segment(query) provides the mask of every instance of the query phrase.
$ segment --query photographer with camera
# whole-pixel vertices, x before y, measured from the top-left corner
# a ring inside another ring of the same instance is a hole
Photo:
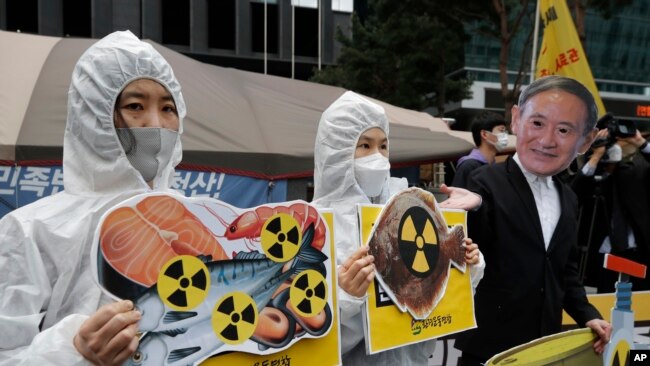
[[[585,250],[581,269],[585,275],[584,284],[597,287],[598,292],[613,292],[617,274],[602,268],[604,254],[609,253],[629,259],[646,265],[650,265],[650,166],[650,148],[633,121],[614,118],[610,113],[599,120],[597,126],[600,130],[587,155],[587,162],[576,175],[572,183],[572,187],[578,196],[581,209],[579,228],[579,244]],[[633,278],[633,290],[650,290],[650,280]]]

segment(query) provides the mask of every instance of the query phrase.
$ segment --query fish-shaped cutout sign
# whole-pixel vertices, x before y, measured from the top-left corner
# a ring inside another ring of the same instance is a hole
[[[463,245],[464,234],[462,226],[457,225],[449,229],[446,224],[433,194],[419,188],[409,188],[398,193],[387,202],[376,221],[368,243],[369,253],[375,257],[377,278],[394,303],[403,311],[408,311],[416,319],[426,319],[444,296],[452,264],[464,273],[466,269],[464,257],[465,249]]]

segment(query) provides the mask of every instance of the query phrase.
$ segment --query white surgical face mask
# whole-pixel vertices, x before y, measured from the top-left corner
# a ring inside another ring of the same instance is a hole
[[[177,131],[161,128],[150,127],[146,128],[116,128],[117,135],[121,143],[132,166],[140,172],[146,182],[150,182],[161,173],[164,168],[168,165],[173,153],[174,148],[178,135]]]
[[[496,143],[489,141],[496,149],[498,151],[502,151],[508,144],[508,134],[505,132],[503,132],[495,134],[491,132],[487,131],[491,134],[497,137],[497,141]]]
[[[388,159],[379,153],[376,153],[371,155],[355,159],[355,177],[357,182],[367,196],[372,198],[380,195],[384,184],[390,175],[390,164]]]

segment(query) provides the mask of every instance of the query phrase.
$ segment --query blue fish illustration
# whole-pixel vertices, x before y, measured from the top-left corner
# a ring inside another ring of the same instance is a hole
[[[307,268],[318,268],[327,259],[326,255],[311,246],[314,231],[313,224],[306,229],[299,251],[291,264],[290,270],[281,272],[285,263],[269,260],[264,254],[257,252],[240,252],[231,260],[212,261],[206,263],[211,279],[207,297],[200,305],[189,311],[177,311],[165,305],[159,296],[156,285],[152,286],[148,291],[135,301],[136,306],[142,315],[139,325],[140,331],[164,331],[188,327],[205,319],[209,319],[212,313],[214,304],[226,294],[233,291],[241,291],[251,296],[257,304],[266,305],[277,287],[293,275]]]
[[[214,306],[221,298],[234,291],[244,292],[252,298],[257,306],[258,313],[269,303],[273,294],[280,285],[294,275],[307,269],[314,269],[325,274],[324,262],[329,258],[311,245],[315,228],[311,224],[304,233],[300,248],[295,258],[288,262],[280,263],[269,260],[260,252],[239,252],[233,260],[206,262],[211,278],[208,296],[199,306],[188,311],[177,311],[166,306],[158,296],[156,287],[152,286],[145,294],[136,301],[136,306],[142,313],[142,318],[139,324],[140,331],[147,332],[141,340],[137,352],[127,361],[128,365],[190,365],[214,353],[223,343],[215,334],[211,324],[211,318]],[[290,262],[289,269],[283,272],[284,265]]]

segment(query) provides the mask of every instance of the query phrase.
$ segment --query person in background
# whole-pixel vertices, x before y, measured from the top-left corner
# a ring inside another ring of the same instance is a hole
[[[337,257],[342,350],[343,364],[356,365],[426,365],[436,341],[423,342],[371,355],[366,355],[361,307],[364,303],[367,289],[374,279],[375,271],[372,256],[367,254],[368,246],[360,246],[357,212],[357,204],[383,204],[395,193],[407,187],[406,179],[390,178],[388,120],[382,107],[353,92],[346,92],[323,113],[319,124],[315,146],[314,195],[313,205],[320,208],[330,208],[334,212],[335,242]],[[467,263],[471,265],[470,269],[473,286],[480,281],[485,264],[476,244],[469,239],[465,239]]]
[[[467,155],[460,158],[457,164],[452,186],[457,187],[466,188],[469,174],[477,168],[487,164],[494,164],[496,155],[506,147],[508,143],[508,137],[506,123],[502,115],[489,111],[484,111],[472,120],[471,128],[472,136],[476,147]]]
[[[186,109],[180,87],[169,64],[152,46],[137,39],[131,32],[114,32],[90,47],[79,59],[74,69],[68,95],[68,111],[64,142],[63,169],[65,190],[11,212],[0,221],[0,330],[0,365],[122,365],[138,346],[137,325],[140,315],[129,301],[113,302],[94,281],[91,271],[90,252],[96,227],[102,214],[118,203],[137,194],[154,191],[174,192],[171,188],[175,166],[181,161],[182,149],[180,138]]]
[[[580,238],[581,244],[587,250],[585,283],[596,287],[599,293],[614,292],[614,286],[617,279],[617,273],[603,268],[604,254],[609,253],[646,265],[650,265],[650,202],[650,147],[637,128],[636,134],[630,137],[614,137],[612,146],[594,144],[586,164],[578,172],[571,183],[582,207]],[[650,290],[650,278],[642,279],[630,277],[634,290]],[[597,142],[610,140],[609,130],[605,128],[598,132]]]
[[[577,242],[577,198],[569,187],[553,177],[568,167],[577,154],[586,152],[596,135],[597,108],[592,95],[583,85],[573,79],[557,76],[550,76],[533,81],[521,94],[517,105],[513,106],[511,128],[517,137],[516,154],[504,162],[486,166],[471,174],[468,181],[468,190],[480,194],[482,201],[468,215],[468,235],[479,242],[487,264],[484,277],[476,289],[475,300],[477,328],[463,333],[456,340],[455,346],[462,351],[461,365],[480,365],[496,354],[516,346],[561,330],[563,308],[581,326],[589,326],[598,336],[593,346],[595,352],[602,353],[611,333],[611,326],[588,301],[584,288],[578,279],[576,246]],[[444,201],[442,207],[454,207]],[[453,191],[455,187],[442,187]]]

